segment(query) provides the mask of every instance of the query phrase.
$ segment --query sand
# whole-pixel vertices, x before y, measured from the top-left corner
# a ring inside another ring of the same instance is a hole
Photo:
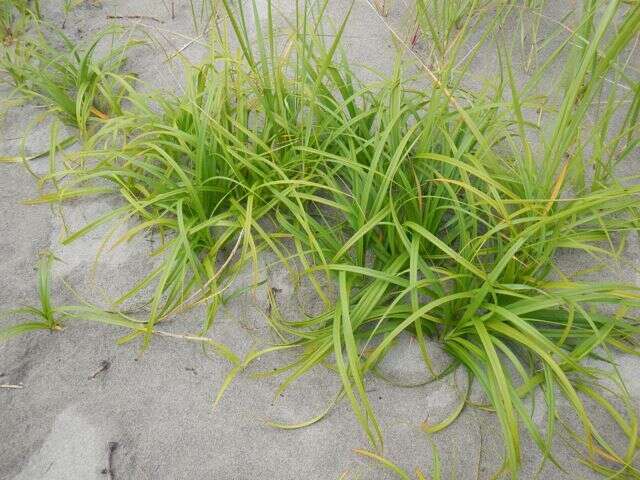
[[[377,464],[353,452],[368,445],[347,403],[341,403],[322,421],[301,430],[277,430],[265,421],[301,422],[321,412],[340,386],[335,374],[318,367],[282,394],[274,397],[279,378],[256,379],[250,374],[270,370],[288,360],[284,355],[273,355],[235,380],[215,410],[212,402],[231,365],[197,344],[173,338],[155,338],[149,350],[141,356],[137,343],[117,347],[116,340],[125,332],[112,327],[81,322],[67,324],[62,332],[38,332],[0,344],[0,383],[22,388],[0,388],[0,480],[96,480],[108,478],[109,464],[115,479],[376,479],[395,478]],[[28,206],[21,203],[38,192],[34,179],[21,167],[0,164],[0,309],[37,302],[35,268],[38,252],[51,248],[62,261],[55,266],[54,298],[61,303],[74,301],[62,283],[63,279],[98,305],[130,286],[152,265],[146,255],[152,248],[144,238],[100,256],[94,277],[90,272],[104,232],[95,233],[67,247],[59,244],[63,231],[58,211],[47,206]],[[182,76],[180,64],[165,62],[166,54],[179,50],[194,62],[205,52],[195,32],[187,1],[175,1],[175,19],[163,0],[104,0],[100,3],[88,1],[71,12],[66,22],[66,33],[81,41],[113,20],[127,25],[138,24],[160,39],[159,45],[134,52],[127,67],[152,85],[179,91]],[[420,422],[442,420],[456,407],[460,396],[452,377],[417,388],[399,388],[372,377],[367,387],[385,434],[385,456],[410,472],[417,466],[428,472],[434,463],[430,442],[420,428]],[[500,430],[494,415],[467,409],[451,427],[433,436],[443,464],[444,478],[458,479],[489,478],[501,464]],[[234,299],[221,310],[210,335],[242,354],[269,337],[264,319],[267,285],[280,289],[278,301],[294,310],[295,296],[285,274],[274,266],[263,273],[265,285]],[[348,53],[357,62],[382,70],[389,70],[394,46],[386,27],[364,0],[358,0],[344,40]],[[30,105],[12,108],[2,119],[0,153],[19,153],[23,135],[26,155],[48,149],[48,123],[33,124],[40,111]],[[419,381],[423,375],[416,343],[404,336],[382,366],[386,373],[407,381]],[[539,476],[546,479],[599,478],[573,459],[572,451],[558,440],[557,458],[569,467],[565,473],[548,464]],[[101,199],[74,202],[63,210],[68,226],[79,226],[100,211],[111,209],[115,203]],[[635,403],[640,400],[639,360],[621,354],[617,359]],[[628,250],[626,265],[614,266],[612,275],[638,282],[633,267],[640,257],[636,238]],[[530,440],[523,437],[523,478],[532,478],[541,456]],[[178,317],[166,328],[177,333],[197,331],[200,319],[198,311]],[[44,1],[44,17],[61,26],[61,2]],[[609,418],[597,419],[614,444],[622,439]],[[399,26],[406,7],[396,1],[386,21]],[[350,2],[340,0],[331,2],[331,16],[339,20]],[[479,70],[490,69],[496,60],[489,56],[477,61]],[[448,358],[432,343],[437,365],[444,366]],[[47,171],[47,158],[32,162],[35,172]],[[107,19],[111,16],[144,16],[137,19]],[[567,263],[581,263],[586,259],[567,258]],[[238,282],[251,282],[248,272]],[[544,425],[543,413],[534,420]]]

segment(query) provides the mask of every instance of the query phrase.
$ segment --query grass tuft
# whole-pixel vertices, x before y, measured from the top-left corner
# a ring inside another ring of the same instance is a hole
[[[125,62],[127,50],[143,42],[135,40],[128,41],[119,47],[112,45],[122,30],[115,27],[110,28],[97,35],[88,46],[80,45],[73,41],[61,30],[43,22],[37,22],[36,26],[30,34],[17,43],[11,51],[7,50],[0,60],[0,68],[4,70],[17,92],[56,113],[65,123],[77,127],[83,137],[88,136],[88,131],[92,126],[96,127],[111,116],[116,116],[122,113],[121,104],[124,92],[122,82],[128,77],[119,73]],[[96,58],[96,50],[110,38],[112,46],[104,56]]]
[[[441,378],[463,367],[487,397],[481,408],[494,411],[500,423],[505,446],[503,470],[516,477],[521,464],[521,435],[530,435],[546,461],[557,463],[553,450],[554,432],[567,429],[587,465],[609,475],[636,477],[637,417],[625,388],[618,383],[618,403],[602,392],[604,380],[616,374],[610,351],[637,353],[639,287],[622,282],[589,280],[582,272],[562,271],[558,258],[567,254],[589,258],[591,272],[620,262],[629,237],[639,229],[640,188],[634,178],[621,178],[616,171],[637,153],[640,87],[629,59],[640,30],[640,3],[590,1],[570,26],[562,22],[550,43],[523,48],[522,28],[511,41],[500,27],[515,19],[524,28],[523,6],[506,2],[418,2],[416,16],[427,59],[393,30],[399,52],[390,72],[369,85],[362,82],[340,46],[350,18],[348,14],[328,38],[322,31],[327,2],[297,4],[295,20],[278,30],[270,0],[262,13],[254,1],[248,7],[222,0],[226,23],[211,30],[209,56],[199,65],[187,65],[185,89],[177,95],[140,89],[134,79],[117,74],[130,44],[113,48],[105,58],[93,60],[99,39],[81,51],[60,33],[63,51],[55,55],[45,35],[25,44],[3,63],[19,90],[35,98],[78,127],[84,143],[75,160],[41,178],[52,187],[31,203],[57,203],[102,193],[120,197],[122,206],[68,235],[67,244],[105,223],[138,220],[115,244],[150,231],[162,240],[155,254],[162,260],[139,284],[116,300],[108,313],[89,306],[52,308],[48,292],[49,274],[41,274],[41,309],[29,309],[46,329],[58,326],[57,310],[67,319],[86,318],[131,329],[123,341],[138,339],[147,347],[163,322],[200,304],[208,306],[199,334],[177,336],[208,344],[233,364],[215,403],[236,375],[265,353],[298,348],[298,359],[273,373],[286,375],[279,392],[317,365],[329,365],[343,380],[336,402],[345,396],[376,453],[361,451],[407,479],[409,475],[382,457],[383,433],[366,392],[367,379],[404,331],[417,339],[427,378]],[[292,319],[282,318],[274,300],[269,321],[281,342],[240,360],[226,347],[206,337],[233,276],[246,264],[257,272],[259,255],[268,251],[314,286],[324,312]],[[598,430],[589,401],[613,419],[629,441],[623,452],[615,449]],[[497,80],[480,88],[469,87],[479,50],[495,51]],[[117,312],[124,301],[150,285],[155,290],[142,320]],[[453,360],[443,372],[435,371],[426,338],[438,340]],[[528,399],[537,391],[543,392],[546,425],[535,424]],[[443,430],[471,405],[468,395],[441,424],[422,426],[428,433]],[[513,56],[524,53],[525,81],[516,78]],[[568,402],[578,423],[569,427],[558,405]],[[539,16],[544,2],[526,2],[527,11]],[[556,95],[540,95],[540,88],[550,81]],[[323,414],[289,429],[317,422],[332,409]],[[541,23],[534,23],[530,34],[535,40]],[[338,294],[334,302],[326,292],[334,286]],[[560,65],[561,79],[551,75]]]

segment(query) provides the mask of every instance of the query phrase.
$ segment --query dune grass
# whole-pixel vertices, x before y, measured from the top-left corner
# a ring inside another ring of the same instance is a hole
[[[46,253],[41,256],[38,267],[38,279],[37,286],[40,303],[40,307],[22,307],[10,310],[6,312],[2,312],[2,316],[15,316],[19,315],[31,317],[34,321],[22,323],[0,330],[0,340],[4,340],[25,333],[36,330],[60,330],[60,324],[56,316],[55,310],[52,304],[52,299],[50,287],[51,283],[51,264],[54,260],[54,256],[50,253]]]
[[[127,41],[116,46],[114,43],[122,30],[116,27],[112,27],[98,34],[88,45],[78,44],[70,39],[63,31],[45,22],[38,20],[30,35],[18,41],[12,51],[7,50],[0,60],[0,65],[17,91],[34,102],[48,108],[66,123],[78,128],[81,136],[86,137],[93,124],[101,122],[112,116],[120,114],[123,90],[116,78],[122,76],[120,71],[126,60],[126,51],[142,42],[138,40]],[[104,56],[96,58],[96,51],[101,43],[110,42],[112,46]]]
[[[640,3],[589,1],[570,27],[559,25],[553,42],[524,49],[520,32],[502,33],[500,27],[514,15],[525,25],[522,7],[508,2],[417,2],[416,16],[428,58],[413,51],[414,40],[392,32],[400,52],[390,73],[363,84],[340,47],[348,15],[327,41],[322,32],[326,3],[301,5],[281,36],[270,1],[262,12],[254,2],[243,8],[225,0],[218,6],[228,22],[212,30],[209,59],[187,68],[185,89],[176,94],[138,89],[135,78],[118,74],[127,46],[114,48],[101,61],[92,60],[96,43],[80,51],[62,36],[63,53],[54,55],[46,37],[36,37],[21,56],[4,64],[19,89],[45,104],[80,131],[84,148],[42,179],[53,187],[30,203],[55,203],[90,195],[109,194],[120,196],[123,205],[63,239],[67,244],[102,224],[134,218],[139,222],[113,243],[118,244],[150,230],[161,237],[160,264],[132,289],[114,301],[110,313],[87,306],[54,308],[47,296],[49,259],[41,270],[41,308],[18,312],[39,317],[38,328],[56,329],[64,319],[86,318],[130,328],[123,342],[140,338],[145,348],[162,322],[197,305],[208,305],[199,338],[205,342],[230,276],[246,263],[257,268],[260,252],[270,251],[293,272],[307,276],[326,308],[320,315],[283,319],[274,302],[270,324],[283,342],[240,360],[221,344],[215,348],[235,366],[221,388],[259,356],[284,348],[300,349],[298,360],[272,373],[286,375],[281,390],[319,364],[330,364],[343,381],[338,397],[346,397],[374,450],[383,450],[383,434],[366,392],[366,379],[404,331],[416,337],[429,381],[463,367],[485,393],[487,405],[500,420],[505,448],[504,471],[516,477],[521,463],[520,436],[529,434],[548,461],[555,462],[552,438],[565,424],[558,405],[562,396],[579,420],[574,439],[589,466],[607,475],[640,476],[633,462],[637,446],[637,416],[621,387],[622,408],[598,391],[611,373],[610,349],[635,353],[640,292],[633,284],[587,280],[575,272],[563,272],[555,260],[567,252],[586,257],[594,270],[620,260],[629,234],[637,232],[640,188],[634,178],[620,178],[615,170],[638,152],[639,77],[626,60],[640,31]],[[496,49],[498,80],[477,91],[467,86],[477,52],[488,46]],[[615,451],[595,425],[587,400],[607,412],[629,439],[626,451]],[[124,301],[151,285],[155,289],[144,318],[132,318],[117,311]],[[451,357],[450,368],[436,372],[427,347],[426,337],[438,340]],[[544,428],[533,422],[528,397],[541,389],[547,413]],[[521,46],[530,75],[524,83],[517,82],[511,45]],[[542,97],[539,90],[559,64],[563,75],[554,83],[555,97]],[[422,425],[428,433],[443,430],[466,407],[466,400],[443,423]],[[336,300],[325,292],[334,285]]]
[[[378,463],[383,468],[390,471],[398,478],[402,480],[412,480],[412,475],[411,474],[386,458],[375,452],[361,449],[356,449],[354,452],[360,456],[371,460]],[[434,442],[430,438],[431,448],[431,452],[433,459],[433,467],[431,472],[427,475],[418,467],[415,468],[414,472],[416,480],[426,480],[430,478],[434,480],[443,480],[443,472],[442,461],[438,449]]]
[[[0,3],[0,40],[4,47],[8,47],[15,43],[24,32],[33,19],[39,19],[40,15],[39,0],[29,1],[31,0],[2,0]]]

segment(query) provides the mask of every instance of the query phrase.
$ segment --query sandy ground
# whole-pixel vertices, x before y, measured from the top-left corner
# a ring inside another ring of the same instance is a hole
[[[123,331],[89,323],[76,323],[55,334],[39,332],[0,344],[0,384],[22,384],[20,389],[0,388],[0,480],[103,480],[110,459],[115,479],[373,479],[394,478],[375,464],[354,454],[353,449],[368,446],[347,404],[342,403],[324,420],[304,429],[285,431],[268,426],[266,419],[296,423],[321,413],[339,387],[336,376],[318,367],[284,393],[274,398],[278,378],[256,379],[250,374],[271,369],[287,360],[276,354],[237,379],[215,410],[211,405],[230,365],[193,342],[158,337],[142,357],[136,344],[115,345]],[[144,238],[101,256],[94,277],[90,272],[104,232],[98,232],[64,248],[59,243],[63,232],[59,212],[46,206],[26,206],[21,202],[37,193],[35,181],[22,167],[0,165],[0,308],[36,303],[35,268],[38,252],[50,248],[62,259],[55,268],[54,299],[73,302],[61,278],[98,303],[125,290],[150,267],[145,254],[152,248]],[[187,1],[175,2],[175,19],[171,14],[169,0],[119,1],[103,0],[100,5],[87,2],[73,11],[66,22],[66,31],[76,39],[87,38],[110,21],[132,24],[133,20],[108,20],[107,15],[154,17],[135,20],[156,37],[162,46],[134,52],[128,67],[154,86],[180,90],[180,65],[165,62],[166,54],[179,50],[194,62],[205,52],[195,32]],[[418,426],[422,420],[441,421],[458,403],[458,389],[451,378],[415,388],[399,388],[372,377],[367,387],[385,432],[385,456],[411,472],[417,466],[427,471],[434,465],[431,445]],[[468,410],[451,427],[433,437],[443,464],[444,478],[458,479],[488,478],[500,467],[500,428],[491,414]],[[265,339],[266,286],[278,288],[282,307],[295,311],[295,294],[284,273],[274,267],[263,272],[264,286],[236,298],[222,309],[210,336],[227,342],[236,353],[243,353]],[[345,37],[346,48],[353,60],[380,70],[388,70],[394,49],[387,28],[363,0],[358,0]],[[33,124],[39,110],[27,105],[11,109],[2,120],[0,146],[2,154],[19,153],[23,135],[26,155],[48,149],[48,124]],[[383,371],[405,381],[420,381],[422,373],[417,346],[405,337],[384,363]],[[571,450],[558,440],[557,458],[568,467],[566,473],[546,465],[539,478],[599,478],[574,460]],[[100,212],[114,207],[108,200],[74,202],[63,211],[69,226],[79,226]],[[639,360],[620,355],[618,361],[634,401],[640,401]],[[637,282],[634,266],[638,261],[640,250],[635,239],[629,247],[627,264],[613,267],[613,275]],[[537,470],[540,455],[525,436],[523,478],[531,478]],[[175,332],[196,332],[200,319],[197,311],[174,320],[168,328]],[[45,17],[60,25],[62,21],[59,2],[44,2]],[[400,25],[405,6],[398,1],[386,21]],[[621,438],[606,417],[597,420],[614,443]],[[339,20],[349,2],[334,1],[329,12]],[[495,59],[487,57],[478,61],[478,69],[488,72]],[[446,356],[431,344],[438,365],[446,365]],[[36,173],[47,169],[47,158],[33,162]],[[105,360],[111,367],[94,376]],[[237,281],[251,282],[249,273]],[[568,257],[567,264],[584,261]],[[118,443],[110,455],[109,444]],[[542,413],[536,421],[544,424]]]

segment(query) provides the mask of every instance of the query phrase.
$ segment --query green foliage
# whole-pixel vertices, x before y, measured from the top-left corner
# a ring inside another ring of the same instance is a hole
[[[39,0],[32,1],[28,0],[0,0],[0,41],[6,47],[8,47],[18,40],[29,25],[32,19],[37,19],[40,17],[39,4]]]
[[[122,77],[119,72],[126,60],[125,54],[128,49],[142,42],[130,41],[120,46],[110,48],[104,56],[97,58],[95,53],[101,43],[110,38],[113,43],[120,30],[116,28],[111,28],[101,33],[87,46],[78,45],[64,34],[61,30],[43,23],[39,23],[33,34],[19,42],[11,52],[7,51],[0,61],[0,66],[8,75],[16,90],[59,115],[63,121],[78,128],[84,137],[92,123],[99,123],[114,115],[120,115],[123,90],[121,85]]]
[[[45,252],[41,256],[38,266],[37,288],[40,302],[40,307],[23,307],[10,310],[6,312],[2,312],[2,316],[26,316],[31,317],[33,321],[20,323],[12,326],[0,329],[0,340],[4,340],[11,337],[35,330],[60,330],[60,324],[57,317],[56,309],[53,307],[51,293],[51,270],[52,264],[55,258],[50,252]]]
[[[18,87],[49,104],[87,135],[77,161],[44,177],[54,188],[31,203],[53,203],[95,194],[119,194],[123,205],[66,237],[65,244],[107,222],[139,219],[115,244],[151,230],[161,238],[162,263],[114,303],[113,309],[148,285],[156,288],[144,321],[85,307],[63,307],[66,318],[86,317],[132,329],[124,341],[140,338],[146,347],[160,323],[199,304],[209,305],[200,334],[208,332],[231,277],[248,262],[257,270],[260,251],[272,251],[293,273],[299,265],[327,308],[319,315],[285,320],[272,302],[270,324],[283,342],[240,360],[219,344],[215,348],[235,366],[221,388],[259,356],[282,349],[298,348],[298,360],[272,373],[287,374],[280,391],[319,364],[329,365],[343,380],[335,401],[346,397],[372,446],[381,450],[384,436],[366,392],[366,379],[404,331],[416,336],[428,376],[438,378],[463,367],[482,388],[501,425],[505,448],[505,471],[516,477],[521,462],[520,439],[523,432],[531,436],[547,461],[556,462],[551,443],[562,419],[558,401],[564,396],[581,425],[574,437],[589,465],[610,475],[639,476],[632,462],[637,446],[637,418],[624,388],[618,392],[622,408],[600,393],[600,384],[612,374],[609,350],[637,353],[639,290],[635,285],[586,279],[557,265],[558,255],[568,251],[593,259],[594,269],[620,260],[628,235],[638,230],[640,186],[616,176],[616,169],[637,150],[640,88],[624,57],[640,32],[640,4],[589,1],[574,29],[559,28],[562,40],[548,50],[523,84],[516,83],[510,45],[498,32],[515,7],[509,2],[418,2],[418,19],[438,68],[413,53],[419,71],[399,54],[391,73],[370,84],[362,84],[339,47],[348,16],[325,45],[321,19],[328,4],[300,5],[283,42],[276,33],[271,2],[266,2],[266,24],[249,20],[260,16],[256,2],[241,8],[226,0],[222,3],[237,52],[223,27],[211,31],[210,56],[200,65],[186,67],[187,86],[180,95],[136,90],[134,80],[116,76],[125,47],[116,48],[102,62],[91,61],[96,42],[81,56],[72,45],[56,58],[41,43],[29,49],[28,61],[12,74]],[[478,49],[495,41],[498,63],[497,82],[477,92],[464,85]],[[593,401],[616,422],[629,441],[622,453],[608,444],[595,425],[585,399]],[[450,368],[435,373],[425,337],[437,339],[453,359]],[[547,412],[545,429],[534,423],[526,399],[536,391],[542,391]],[[558,98],[541,98],[538,90],[554,66],[561,65],[563,76],[554,85]],[[440,424],[423,426],[428,433],[444,429],[467,407],[467,398]],[[107,113],[94,132],[86,128],[93,108]],[[406,479],[408,475],[376,453],[368,453]],[[32,65],[48,65],[35,81],[28,73]],[[399,47],[406,53],[413,46],[395,34]],[[584,359],[600,360],[603,367],[585,366]],[[336,301],[325,292],[337,286]],[[119,107],[123,96],[130,106]]]
[[[359,455],[373,460],[377,462],[384,468],[394,473],[396,477],[402,480],[411,480],[412,478],[410,474],[406,471],[386,458],[374,452],[358,449],[354,451]],[[442,480],[442,468],[440,455],[436,445],[431,438],[429,438],[433,460],[433,472],[429,477],[417,466],[414,471],[416,480],[427,480],[427,478],[431,478],[434,480]]]

